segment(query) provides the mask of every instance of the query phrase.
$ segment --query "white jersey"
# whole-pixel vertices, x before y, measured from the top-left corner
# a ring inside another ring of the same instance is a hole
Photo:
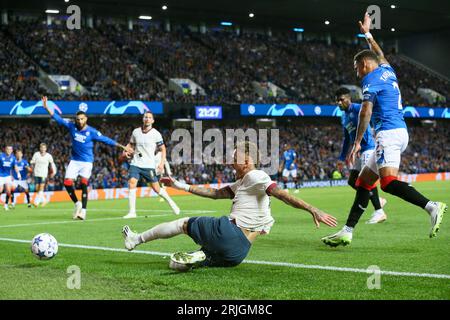
[[[236,220],[236,225],[251,231],[258,231],[264,233],[269,233],[270,229],[274,223],[274,219],[271,215],[270,204],[270,197],[266,192],[277,185],[264,171],[255,169],[249,172],[242,178],[238,180],[233,184],[230,187],[234,195],[230,218]]]
[[[156,168],[155,157],[155,152],[156,148],[164,144],[161,134],[157,130],[153,128],[149,131],[147,133],[143,133],[142,128],[137,128],[133,130],[133,132],[130,141],[130,143],[134,144],[134,155],[132,160],[130,164],[136,166],[140,168]]]
[[[48,153],[43,154],[42,156],[40,152],[35,152],[30,163],[35,165],[34,166],[34,173],[35,177],[41,177],[46,178],[48,175],[48,169],[50,164],[51,164],[53,171],[54,174],[56,174],[56,167],[54,163],[53,157]]]

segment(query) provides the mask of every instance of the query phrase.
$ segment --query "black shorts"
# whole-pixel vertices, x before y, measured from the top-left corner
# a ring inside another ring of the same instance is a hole
[[[46,178],[44,177],[35,177],[35,184],[45,184],[46,182]]]
[[[205,266],[220,267],[232,267],[240,264],[248,254],[251,244],[241,229],[231,222],[228,217],[224,216],[219,218],[211,217],[194,217],[189,219],[187,228],[188,234],[198,245],[202,246],[201,250],[205,253],[206,257]]]
[[[129,174],[129,178],[134,178],[138,180],[142,177],[143,178],[148,182],[153,183],[158,182],[158,180],[155,169],[151,168],[142,168],[132,165],[130,165]]]

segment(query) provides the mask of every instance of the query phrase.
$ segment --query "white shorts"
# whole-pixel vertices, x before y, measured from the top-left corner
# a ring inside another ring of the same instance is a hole
[[[354,170],[361,172],[363,167],[368,163],[370,158],[374,152],[374,149],[370,149],[363,152],[360,157],[355,160],[355,163],[353,168],[351,169]]]
[[[11,176],[7,176],[5,177],[0,177],[0,186],[7,185],[12,185],[12,178]]]
[[[401,154],[406,148],[408,144],[409,138],[408,131],[404,128],[400,128],[398,129],[386,130],[378,132],[376,135],[376,150],[369,159],[368,163],[366,165],[374,172],[378,174],[380,168],[386,167],[399,168],[401,160]]]
[[[79,161],[71,160],[66,170],[65,179],[70,179],[75,180],[79,176],[88,179],[90,178],[92,172],[93,164],[89,162],[83,162]]]
[[[26,180],[14,180],[13,183],[13,188],[15,189],[19,186],[26,190],[30,189],[29,188],[28,184]]]
[[[282,176],[288,178],[290,176],[292,176],[292,178],[296,178],[297,176],[297,169],[295,169],[289,170],[285,168],[282,172]]]

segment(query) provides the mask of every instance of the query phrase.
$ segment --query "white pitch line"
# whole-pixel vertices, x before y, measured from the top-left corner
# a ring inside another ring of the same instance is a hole
[[[248,260],[244,260],[242,263],[274,266],[307,269],[315,269],[331,271],[349,272],[358,273],[374,273],[372,272],[368,272],[367,269],[353,268],[329,266],[313,265],[309,265],[294,263]],[[124,249],[105,247],[71,244],[62,244],[62,243],[57,246],[63,247],[105,251],[141,254],[164,256],[170,256],[170,253],[151,251],[137,250],[129,251]],[[427,278],[450,279],[450,275],[444,274],[417,273],[409,272],[384,271],[380,271],[380,274],[385,275],[398,276]],[[14,242],[19,243],[25,243],[30,244],[32,240],[25,240],[5,238],[0,238],[0,241]]]
[[[103,209],[95,208],[93,209],[88,209],[88,212],[94,211],[95,212],[107,212],[111,211],[118,212],[124,212],[127,210],[121,209],[113,209],[115,208],[107,209]],[[73,209],[66,209],[50,208],[46,208],[39,212],[41,212],[50,211],[67,212],[71,211],[72,213]],[[158,209],[141,209],[136,211],[138,212],[136,213],[145,212],[167,212],[170,210]],[[194,210],[183,210],[183,212],[188,212],[197,213],[195,212],[202,213],[214,213],[217,211],[213,210],[196,210],[192,209]]]
[[[120,220],[126,220],[122,218],[124,217],[114,217],[110,218],[106,218],[90,219],[82,221],[78,220],[69,220],[59,221],[41,222],[25,224],[2,225],[0,225],[0,229],[1,228],[24,227],[42,225],[64,224],[73,223],[81,223],[101,221]],[[169,216],[176,216],[173,214],[162,214],[160,215],[155,215],[139,216],[134,219],[150,218]],[[205,212],[199,212],[183,211],[187,214],[194,215],[205,213],[209,213],[211,211]]]

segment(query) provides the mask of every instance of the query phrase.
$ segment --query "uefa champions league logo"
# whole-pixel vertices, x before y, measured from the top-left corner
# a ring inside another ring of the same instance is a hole
[[[126,104],[122,106],[118,107],[115,105],[117,101],[113,101],[104,109],[104,114],[118,115],[122,115],[123,114],[130,108],[137,108],[140,114],[144,114],[145,111],[150,111],[150,109],[141,101],[130,101]]]
[[[270,107],[270,108],[267,113],[268,116],[281,116],[285,115],[288,111],[292,111],[295,115],[296,116],[304,116],[304,114],[301,108],[296,104],[287,104],[279,110],[280,105],[274,104]]]
[[[11,110],[9,115],[32,115],[37,108],[42,107],[43,109],[43,106],[42,101],[31,101],[35,103],[34,104],[27,106],[23,106],[21,105],[27,103],[26,101],[20,100],[14,106]],[[62,112],[58,106],[53,102],[49,100],[48,102],[48,106],[50,109],[62,114]]]
[[[409,113],[413,118],[420,118],[420,116],[419,112],[415,108],[411,106],[408,106],[403,109],[403,113],[405,116]]]

